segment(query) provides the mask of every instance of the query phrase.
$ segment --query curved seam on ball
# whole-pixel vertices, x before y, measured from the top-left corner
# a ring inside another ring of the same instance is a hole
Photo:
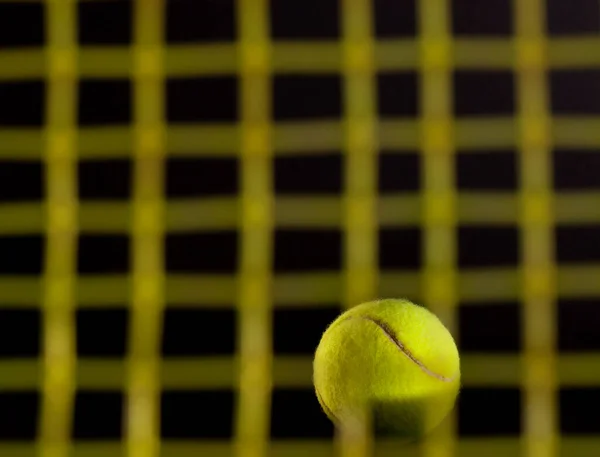
[[[401,352],[405,355],[423,371],[427,374],[443,382],[452,382],[455,377],[449,378],[432,371],[411,353],[402,342],[398,339],[393,331],[386,323],[374,318],[361,316],[360,318],[372,322],[383,331],[387,338],[391,340]]]
[[[320,401],[321,405],[328,415],[333,419],[337,421],[337,417],[327,405],[324,400],[319,391],[315,385],[315,391],[317,396]]]

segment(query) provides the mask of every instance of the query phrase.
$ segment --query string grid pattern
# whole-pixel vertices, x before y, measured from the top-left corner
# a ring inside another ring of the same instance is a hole
[[[257,457],[330,456],[358,457],[398,455],[398,442],[368,433],[356,438],[338,435],[320,410],[311,383],[312,353],[324,328],[340,312],[360,302],[381,297],[406,297],[431,308],[455,334],[462,354],[463,389],[456,409],[433,436],[404,448],[404,455],[429,457],[510,456],[545,457],[592,455],[600,444],[600,423],[590,412],[600,408],[600,339],[597,334],[600,299],[600,10],[598,0],[443,0],[46,0],[0,0],[0,455],[19,457],[185,457],[195,455]]]

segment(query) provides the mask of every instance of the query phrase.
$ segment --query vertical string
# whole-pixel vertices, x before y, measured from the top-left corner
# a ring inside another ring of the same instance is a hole
[[[76,359],[74,327],[76,264],[77,228],[77,162],[75,146],[76,142],[76,89],[77,81],[76,56],[77,48],[75,3],[71,1],[49,1],[47,5],[47,25],[48,35],[47,50],[49,67],[48,72],[45,155],[47,175],[47,196],[46,245],[43,302],[44,318],[44,365],[43,400],[39,454],[43,457],[67,457],[70,453],[70,443],[75,385],[74,378]]]
[[[455,237],[456,215],[456,195],[454,179],[454,151],[452,99],[452,70],[451,66],[452,36],[449,27],[451,11],[448,0],[421,0],[420,5],[421,57],[421,143],[424,183],[423,196],[424,266],[423,291],[424,303],[456,334],[454,311],[457,303],[456,282],[456,242]],[[424,442],[422,450],[425,457],[449,457],[455,454],[454,411],[437,432]]]
[[[546,75],[547,64],[545,30],[545,0],[515,0],[517,61],[518,97],[520,136],[521,178],[520,219],[522,239],[522,292],[524,327],[524,400],[523,417],[526,451],[528,457],[552,457],[557,455],[556,406],[555,402],[556,382],[554,349],[555,333],[555,271],[553,255],[553,223],[551,211],[552,181],[552,165],[550,151],[550,121]]]
[[[262,457],[268,454],[272,360],[271,327],[271,264],[273,213],[271,140],[270,51],[267,0],[238,0],[241,62],[241,120],[242,126],[241,163],[242,172],[241,181],[241,250],[239,312],[238,322],[240,361],[239,396],[237,419],[237,455],[241,457]]]
[[[376,120],[374,64],[374,42],[372,26],[373,17],[372,6],[370,0],[344,0],[342,7],[343,37],[343,69],[345,81],[344,99],[345,113],[345,193],[344,197],[345,217],[345,265],[346,273],[344,307],[348,308],[376,297],[377,285],[377,237],[378,229],[376,205],[377,161]],[[366,410],[363,424],[357,424],[357,428],[341,430],[339,443],[344,456],[353,457],[372,455],[371,416]]]
[[[132,278],[131,317],[128,366],[127,453],[128,457],[157,457],[160,453],[160,341],[164,308],[164,205],[163,176],[165,149],[164,92],[163,75],[163,39],[162,34],[164,11],[163,0],[137,0],[135,4],[134,85],[134,193],[132,207]]]

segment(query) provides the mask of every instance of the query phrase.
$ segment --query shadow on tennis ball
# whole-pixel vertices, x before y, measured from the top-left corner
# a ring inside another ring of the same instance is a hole
[[[393,439],[406,444],[413,444],[418,442],[435,432],[435,431],[446,418],[445,416],[439,417],[432,422],[431,413],[431,409],[436,407],[436,398],[415,398],[411,399],[376,401],[372,403],[372,427],[375,438]]]

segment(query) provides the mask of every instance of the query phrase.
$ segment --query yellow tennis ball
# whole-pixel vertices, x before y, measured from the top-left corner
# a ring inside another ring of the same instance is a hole
[[[460,367],[458,350],[451,334],[435,315],[426,309],[407,300],[387,299],[362,304],[352,308],[339,316],[325,331],[316,351],[313,366],[313,378],[317,397],[324,411],[335,424],[342,427],[347,424],[356,423],[366,413],[377,433],[394,435],[412,439],[420,437],[434,429],[453,408],[460,386]]]

